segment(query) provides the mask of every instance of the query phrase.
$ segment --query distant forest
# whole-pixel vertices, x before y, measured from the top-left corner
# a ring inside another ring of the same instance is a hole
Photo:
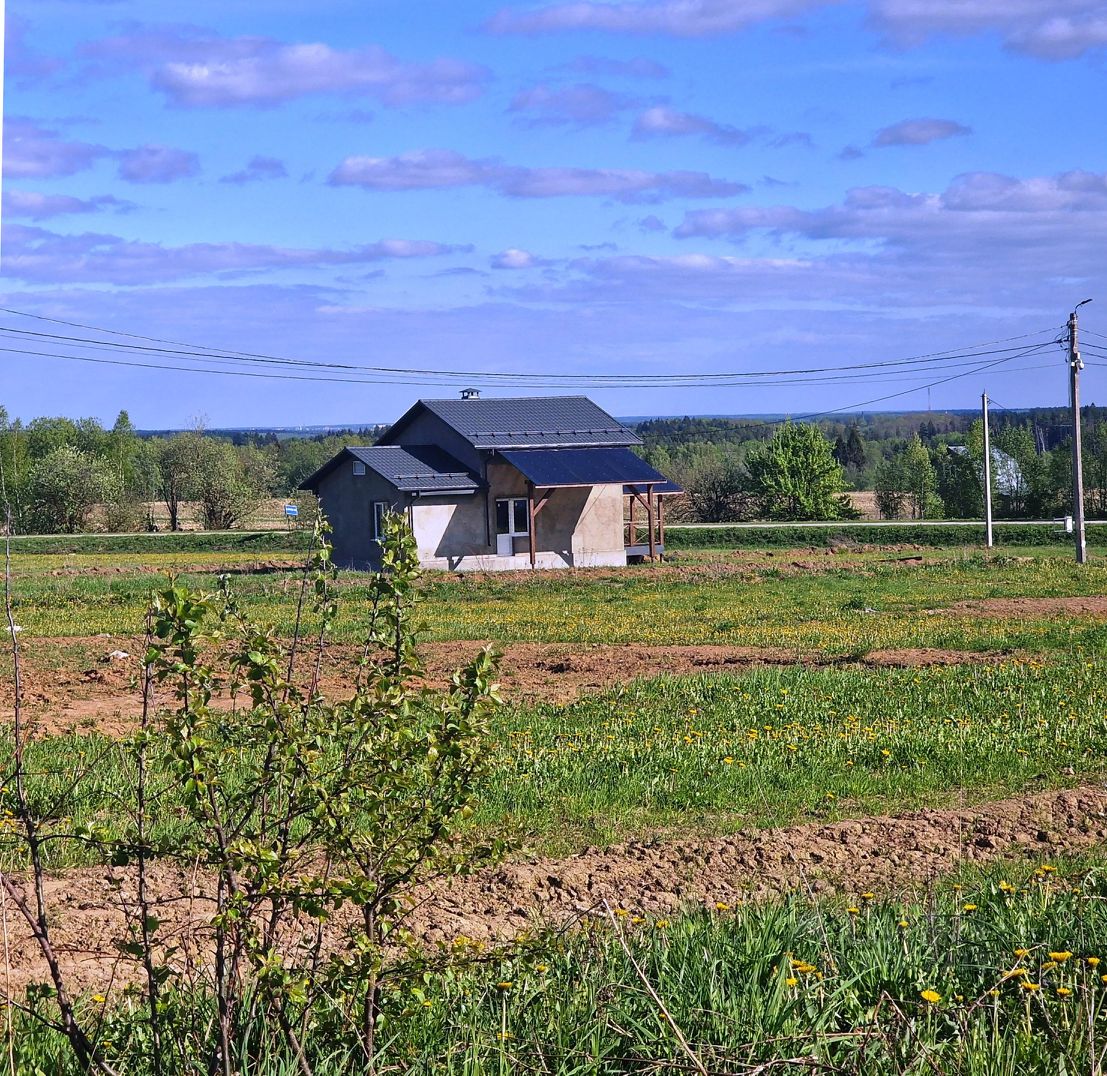
[[[634,424],[644,443],[639,452],[688,493],[671,504],[671,517],[710,522],[759,518],[792,520],[848,517],[854,510],[846,493],[871,490],[878,510],[887,518],[979,518],[982,511],[983,428],[975,411],[841,414],[809,423],[761,419],[694,418],[652,419]],[[372,444],[388,427],[378,426],[293,437],[286,431],[191,431],[140,435],[123,411],[110,429],[93,419],[38,418],[25,424],[0,409],[0,477],[16,532],[73,532],[95,527],[119,532],[154,527],[154,505],[164,505],[170,528],[178,529],[182,504],[189,502],[202,526],[218,530],[242,525],[266,498],[299,498],[298,485],[348,443]],[[1063,407],[1011,411],[995,406],[991,418],[996,513],[1012,517],[1051,518],[1071,511],[1070,423]],[[1087,509],[1092,516],[1107,517],[1107,427],[1103,409],[1090,405],[1082,411]]]

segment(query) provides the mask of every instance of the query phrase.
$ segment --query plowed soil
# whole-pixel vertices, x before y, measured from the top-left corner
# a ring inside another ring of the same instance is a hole
[[[824,654],[776,648],[717,646],[578,645],[517,643],[503,646],[502,685],[505,698],[566,702],[586,693],[661,674],[684,675],[743,670],[757,665],[828,665],[838,661]],[[28,716],[34,720],[38,734],[94,729],[108,735],[119,735],[132,728],[140,707],[136,679],[140,672],[141,639],[112,638],[31,640],[23,645],[24,700]],[[874,650],[857,661],[873,667],[914,667],[1003,661],[1004,654],[931,649]],[[425,644],[420,648],[429,684],[445,684],[454,670],[471,658],[484,644],[481,640]],[[323,690],[334,697],[349,689],[361,651],[351,646],[332,646],[326,653]],[[11,706],[11,684],[0,684],[0,707]],[[117,650],[129,656],[113,660],[108,656]],[[61,667],[56,667],[60,653],[65,658]]]
[[[964,810],[937,810],[739,834],[733,837],[665,843],[636,842],[585,851],[566,859],[537,859],[503,865],[414,894],[417,902],[408,924],[424,942],[451,941],[462,935],[488,943],[504,942],[537,925],[559,928],[597,912],[603,902],[641,915],[671,914],[687,907],[764,899],[787,892],[815,894],[901,891],[966,863],[981,863],[1011,857],[1034,857],[1039,863],[1063,852],[1107,845],[1107,787],[1100,785],[1030,795]],[[131,869],[100,868],[72,871],[48,881],[47,897],[56,951],[75,987],[103,992],[138,977],[139,968],[117,953],[116,942],[125,935],[136,877]],[[212,879],[177,867],[157,866],[149,882],[163,939],[185,941],[185,949],[203,955],[205,924],[211,913]],[[44,977],[45,970],[35,944],[8,900],[5,909],[9,961],[4,973],[13,991]]]
[[[1080,597],[1010,598],[978,599],[957,603],[947,609],[929,610],[933,614],[952,612],[999,618],[1055,616],[1059,615],[1107,617],[1107,595]]]

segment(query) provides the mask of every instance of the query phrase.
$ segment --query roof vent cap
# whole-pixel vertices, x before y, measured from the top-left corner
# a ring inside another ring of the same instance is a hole
[[[468,388],[462,389],[460,393],[461,399],[466,400],[479,399],[480,395],[480,390],[475,388]]]

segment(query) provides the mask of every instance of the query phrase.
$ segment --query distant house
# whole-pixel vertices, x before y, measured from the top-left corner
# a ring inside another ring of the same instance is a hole
[[[377,565],[382,518],[389,510],[406,513],[424,566],[454,570],[480,570],[625,565],[628,560],[660,555],[664,548],[663,498],[682,491],[630,449],[641,440],[586,397],[483,399],[468,389],[459,399],[417,401],[374,446],[348,446],[301,484],[317,494],[330,523],[336,563],[353,568]]]
[[[1025,490],[1024,478],[1018,463],[1011,455],[991,445],[990,451],[992,466],[992,487],[997,496],[1013,497],[1021,495]],[[950,454],[968,458],[968,450],[966,446],[950,445],[946,447]]]

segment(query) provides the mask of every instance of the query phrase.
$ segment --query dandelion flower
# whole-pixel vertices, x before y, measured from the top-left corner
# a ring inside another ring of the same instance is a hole
[[[1072,992],[1070,988],[1063,987],[1059,987],[1056,992],[1059,996],[1066,997],[1071,996]]]
[[[789,988],[793,988],[797,986],[799,980],[794,977],[790,977],[785,980],[786,984]]]
[[[1024,958],[1030,954],[1030,950],[1025,948],[1019,948],[1014,950],[1014,955],[1019,958]]]
[[[969,913],[977,910],[977,905],[973,903],[965,903],[962,907],[963,912]]]
[[[1070,959],[1073,954],[1069,951],[1055,951],[1049,953],[1050,960],[1058,963],[1062,963]]]
[[[497,983],[497,988],[501,990],[510,990],[514,985],[513,981],[501,981]]]
[[[1040,990],[1041,988],[1040,984],[1027,981],[1022,981],[1019,987],[1028,992],[1035,992]]]
[[[942,1000],[941,994],[932,989],[927,989],[920,992],[920,997],[930,1004],[936,1004]]]
[[[1090,957],[1086,957],[1086,961],[1089,966],[1093,968],[1097,967],[1100,962],[1100,958],[1094,956]]]

